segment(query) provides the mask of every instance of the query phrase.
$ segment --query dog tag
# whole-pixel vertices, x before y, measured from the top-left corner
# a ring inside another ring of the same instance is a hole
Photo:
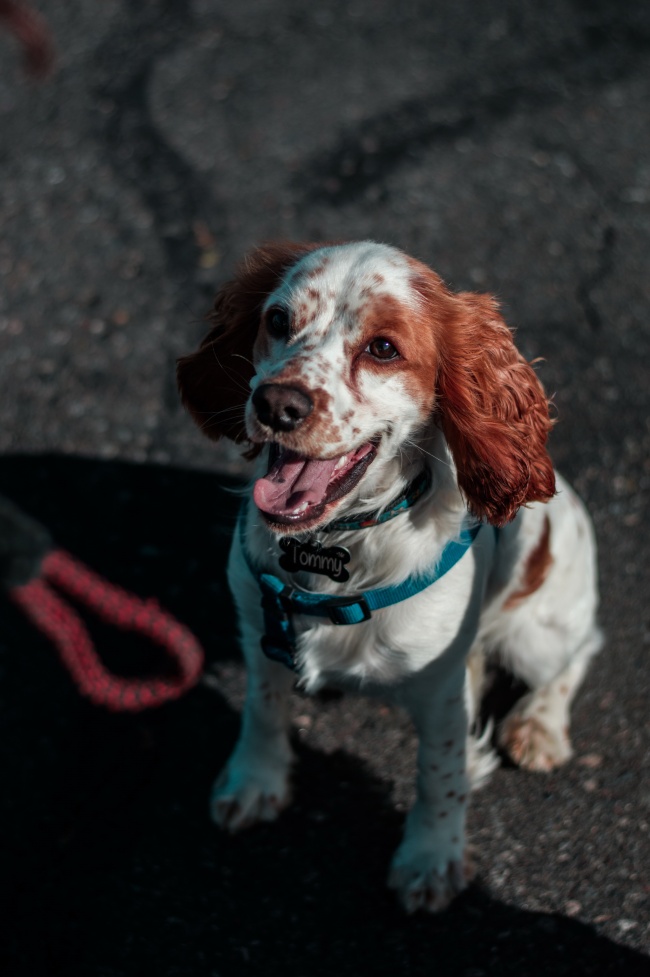
[[[325,547],[317,540],[302,542],[293,537],[286,537],[280,540],[280,546],[284,552],[279,561],[281,567],[291,573],[302,571],[311,572],[324,575],[336,582],[343,582],[349,580],[349,573],[345,566],[350,561],[350,553],[346,548],[339,546]]]

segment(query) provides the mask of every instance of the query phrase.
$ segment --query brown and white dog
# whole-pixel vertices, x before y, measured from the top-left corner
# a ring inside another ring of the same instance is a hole
[[[597,594],[594,536],[586,511],[570,487],[555,474],[545,446],[550,428],[548,401],[532,367],[520,356],[491,296],[451,292],[430,268],[387,245],[364,242],[335,245],[268,245],[253,252],[216,298],[211,331],[198,351],[178,361],[181,397],[206,436],[249,443],[258,469],[241,531],[233,540],[229,572],[250,679],[239,741],[215,785],[211,811],[217,823],[231,831],[274,818],[290,799],[291,750],[288,732],[288,698],[295,679],[309,692],[331,683],[386,697],[408,709],[419,735],[417,795],[388,876],[407,910],[439,910],[466,885],[465,818],[469,788],[485,778],[496,762],[485,741],[478,744],[470,734],[480,692],[481,662],[491,654],[531,688],[499,728],[499,743],[521,767],[546,772],[570,758],[569,705],[602,638],[595,621]],[[337,627],[326,619],[294,614],[296,674],[264,655],[259,647],[265,625],[257,573],[268,572],[296,590],[346,596],[419,578],[468,525],[484,524],[462,558],[438,582],[350,627]],[[304,570],[292,574],[280,566],[282,538],[321,539],[329,546],[343,546],[350,552],[349,579],[345,584]],[[388,509],[425,469],[429,486],[413,505],[381,525],[348,529],[331,527]]]

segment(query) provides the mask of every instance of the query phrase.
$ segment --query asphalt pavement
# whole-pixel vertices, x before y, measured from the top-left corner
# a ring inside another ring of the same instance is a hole
[[[532,976],[650,974],[650,739],[649,700],[650,274],[650,8],[647,3],[505,0],[501,3],[257,0],[228,5],[210,0],[75,0],[62,5],[38,1],[56,42],[56,70],[40,84],[25,77],[15,39],[0,32],[0,491],[45,524],[55,539],[122,586],[158,599],[197,633],[207,652],[207,670],[200,685],[179,702],[138,716],[112,715],[82,701],[50,646],[4,597],[0,605],[1,841],[6,869],[0,968],[10,977],[173,977],[368,975]],[[248,247],[271,238],[310,240],[375,238],[397,245],[433,266],[454,287],[495,293],[527,358],[542,357],[538,370],[557,407],[551,454],[591,509],[600,545],[601,622],[608,639],[573,708],[575,759],[551,776],[526,774],[504,765],[472,802],[469,827],[478,872],[473,886],[444,915],[404,917],[383,882],[412,792],[415,738],[404,716],[379,704],[335,696],[294,699],[295,740],[300,757],[294,806],[277,822],[231,840],[209,824],[209,787],[235,740],[245,682],[223,568],[245,466],[232,446],[205,442],[178,404],[173,362],[200,339],[212,295]],[[135,673],[157,665],[154,652],[99,626],[92,632],[112,668]]]

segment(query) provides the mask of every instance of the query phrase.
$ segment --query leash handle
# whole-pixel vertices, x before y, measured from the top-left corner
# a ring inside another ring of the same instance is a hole
[[[154,599],[143,600],[112,584],[62,549],[49,551],[43,559],[40,576],[21,586],[10,588],[9,595],[31,620],[55,645],[63,662],[69,670],[81,693],[95,703],[116,711],[139,711],[177,698],[197,682],[203,667],[203,650],[191,632],[160,607]],[[48,581],[93,611],[102,620],[120,629],[140,633],[165,649],[176,665],[179,674],[168,678],[128,679],[117,676],[107,670],[100,660],[86,627],[72,607],[49,585]]]

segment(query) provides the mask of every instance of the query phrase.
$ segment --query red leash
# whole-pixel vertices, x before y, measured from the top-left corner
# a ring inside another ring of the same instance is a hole
[[[0,0],[0,21],[4,21],[6,28],[15,35],[23,47],[26,69],[32,75],[38,77],[45,77],[50,71],[54,61],[54,50],[49,29],[45,20],[25,3],[21,3],[16,0]]]
[[[71,673],[81,693],[95,703],[116,711],[139,711],[178,698],[197,682],[202,670],[204,655],[201,647],[190,631],[178,622],[152,599],[142,600],[107,581],[62,549],[48,551],[42,561],[40,575],[23,585],[11,587],[8,592],[12,599],[32,621],[56,646],[63,662]],[[110,673],[101,662],[86,627],[77,614],[51,586],[49,582],[95,612],[100,619],[121,629],[138,632],[165,648],[177,667],[178,676],[169,678],[125,679]]]

